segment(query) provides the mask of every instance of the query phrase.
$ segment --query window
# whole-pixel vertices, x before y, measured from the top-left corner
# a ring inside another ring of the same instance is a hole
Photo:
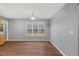
[[[40,23],[39,26],[39,34],[43,35],[42,34],[44,33],[45,29],[44,25],[45,27],[45,24],[44,23]]]
[[[0,32],[3,32],[3,26],[4,28],[3,22],[0,18]]]
[[[27,22],[26,25],[26,36],[44,36],[45,34],[45,22]]]

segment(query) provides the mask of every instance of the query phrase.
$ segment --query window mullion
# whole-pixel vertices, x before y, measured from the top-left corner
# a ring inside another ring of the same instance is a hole
[[[32,37],[33,35],[33,24],[35,23],[31,22],[32,26]]]

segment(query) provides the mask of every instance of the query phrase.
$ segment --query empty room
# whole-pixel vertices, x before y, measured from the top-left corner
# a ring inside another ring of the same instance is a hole
[[[0,56],[78,56],[78,27],[79,11],[79,4],[77,3],[0,3]]]

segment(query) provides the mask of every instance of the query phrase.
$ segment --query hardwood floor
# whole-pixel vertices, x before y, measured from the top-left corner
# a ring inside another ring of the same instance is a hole
[[[48,41],[43,41],[45,42],[41,41],[43,42],[39,41],[16,41],[10,42],[10,41],[5,44],[6,45],[0,46],[0,56],[62,56],[62,55],[52,44]]]

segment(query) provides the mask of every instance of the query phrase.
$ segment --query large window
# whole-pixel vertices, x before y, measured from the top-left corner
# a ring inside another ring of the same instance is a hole
[[[0,32],[3,32],[3,26],[4,28],[3,22],[4,24],[3,20],[0,19]]]
[[[26,35],[29,36],[44,36],[45,34],[45,22],[27,22],[26,25]]]

